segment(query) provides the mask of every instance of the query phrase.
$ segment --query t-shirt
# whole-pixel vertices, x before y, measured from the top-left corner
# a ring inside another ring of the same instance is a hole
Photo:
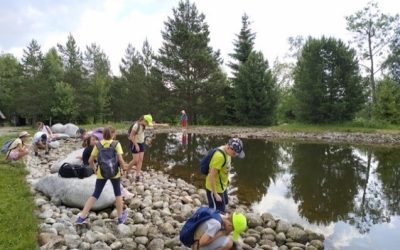
[[[41,141],[41,137],[43,134],[47,134],[41,131],[38,132],[36,132],[33,137],[33,143],[35,144]]]
[[[144,143],[144,137],[145,139],[144,132],[144,126],[139,124],[137,121],[133,126],[132,129],[132,131],[139,131],[136,134],[136,142],[139,143]],[[138,128],[139,126],[139,130]]]
[[[18,145],[23,143],[21,139],[20,138],[16,138],[18,139],[15,139],[13,143],[11,144],[9,148],[11,151],[16,150],[18,149]]]
[[[188,119],[187,114],[183,114],[181,117],[181,121],[187,121]]]
[[[199,240],[202,236],[202,235],[206,234],[211,237],[214,237],[218,231],[220,231],[222,227],[220,222],[217,220],[212,218],[212,219],[207,220],[199,225],[197,229],[195,231],[194,238],[195,240]]]
[[[89,165],[89,162],[88,161],[92,152],[94,146],[90,145],[88,146],[84,149],[84,150],[82,154],[82,160],[84,165]]]
[[[49,135],[50,128],[46,125],[44,125],[40,131],[44,133],[46,133],[46,134],[49,138],[50,133]]]
[[[113,141],[114,140],[104,140],[104,139],[100,142],[104,148],[106,148],[110,147],[110,146]],[[118,155],[123,155],[123,152],[121,144],[118,142],[115,148],[117,156]],[[97,147],[93,147],[93,149],[91,155],[92,156],[97,158],[98,154],[98,150]],[[97,178],[100,179],[104,179],[101,175],[100,169],[101,168],[97,167],[96,174]],[[118,178],[121,176],[121,172],[119,169],[118,173],[112,178]]]
[[[226,146],[222,146],[218,148],[221,149],[224,153],[226,158],[226,162],[224,166],[221,165],[224,163],[224,157],[223,155],[220,151],[216,150],[210,161],[209,167],[209,171],[211,174],[211,169],[213,168],[218,170],[216,177],[215,175],[216,190],[218,193],[222,193],[227,189],[228,183],[228,177],[229,171],[231,164],[231,156],[225,153],[224,148]],[[212,191],[210,179],[210,174],[208,174],[206,178],[206,189],[210,191]],[[221,181],[223,186],[222,188],[221,186]]]

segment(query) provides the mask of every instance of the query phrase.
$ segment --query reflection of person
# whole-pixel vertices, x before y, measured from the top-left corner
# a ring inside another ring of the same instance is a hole
[[[181,141],[183,146],[186,146],[188,143],[188,135],[186,131],[182,133],[182,141]]]
[[[28,149],[26,145],[25,144],[27,140],[29,137],[29,133],[25,131],[24,131],[20,133],[18,138],[13,141],[9,147],[9,151],[7,152],[6,159],[13,161],[16,161],[28,154]]]
[[[96,173],[97,178],[96,180],[95,189],[92,195],[86,202],[84,208],[76,220],[76,224],[83,224],[86,219],[89,212],[92,207],[99,198],[106,183],[108,179],[104,179],[101,173],[100,168],[95,166],[95,161],[98,157],[99,151],[95,146],[89,159],[89,164]],[[123,210],[123,202],[121,194],[121,186],[120,182],[121,172],[120,169],[115,176],[110,179],[114,190],[114,194],[116,199],[116,206],[118,217],[118,224],[123,224],[126,220],[128,216],[127,212]],[[102,146],[106,148],[110,147],[115,137],[115,128],[109,127],[104,129],[103,134],[103,139],[101,142]],[[122,156],[123,152],[120,142],[119,141],[115,148],[115,149],[120,166],[125,166],[125,162]]]
[[[35,156],[39,156],[38,155],[39,148],[41,150],[45,150],[45,155],[49,154],[49,148],[47,134],[41,131],[37,132],[36,132],[33,137],[33,144],[34,148]]]
[[[153,126],[153,117],[150,114],[141,116],[139,120],[134,123],[128,136],[129,140],[129,144],[133,157],[132,161],[128,165],[126,171],[126,176],[129,170],[135,166],[136,166],[136,181],[141,181],[141,171],[143,160],[145,148],[145,136],[144,131],[147,126]]]
[[[237,241],[239,237],[241,232],[245,231],[247,227],[247,218],[241,213],[235,213],[228,215],[221,215],[222,221],[222,225],[218,220],[213,218],[209,219],[202,223],[196,228],[194,236],[195,242],[192,247],[192,249],[205,250],[228,249],[232,249],[233,245],[233,241]],[[229,236],[232,231],[233,233],[232,237]]]
[[[239,138],[231,138],[226,145],[219,147],[219,150],[216,150],[214,154],[211,158],[209,165],[209,173],[206,178],[206,188],[207,196],[209,207],[221,211],[223,214],[225,211],[225,207],[228,203],[228,195],[227,191],[228,183],[228,176],[231,163],[231,158],[236,156],[240,158],[244,158],[243,143]]]
[[[188,117],[184,109],[183,111],[182,109],[181,114],[181,126],[183,130],[186,130],[187,129],[188,121]]]

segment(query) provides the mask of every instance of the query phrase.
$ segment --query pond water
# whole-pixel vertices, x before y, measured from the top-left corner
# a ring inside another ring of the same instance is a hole
[[[344,250],[355,249],[370,249],[389,250],[400,249],[400,148],[361,146],[341,144],[304,143],[285,141],[268,141],[260,139],[243,139],[246,159],[233,159],[230,180],[230,188],[239,199],[259,212],[271,212],[275,217],[285,219],[292,223],[297,223],[326,236],[325,247],[329,249],[334,246]],[[199,171],[199,161],[209,149],[226,143],[228,137],[191,134],[173,133],[169,134],[156,134],[146,150],[144,161],[144,169],[151,168],[164,171],[170,175],[181,178],[194,185],[203,188],[204,178]],[[122,143],[124,150],[128,148],[126,135],[118,138]]]

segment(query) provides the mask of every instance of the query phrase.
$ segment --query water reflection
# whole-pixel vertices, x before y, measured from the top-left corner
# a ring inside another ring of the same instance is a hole
[[[244,140],[246,159],[233,159],[230,180],[231,187],[237,188],[236,194],[241,201],[253,206],[258,212],[270,212],[276,216],[300,223],[311,229],[324,233],[327,237],[326,244],[327,249],[335,244],[343,249],[371,249],[365,242],[373,242],[377,249],[396,249],[391,247],[400,244],[400,237],[385,238],[385,234],[393,235],[395,229],[399,229],[400,193],[400,156],[398,148],[386,148],[308,143],[274,142],[253,139]],[[176,134],[157,134],[145,154],[144,167],[165,171],[171,175],[181,178],[199,187],[204,187],[204,178],[199,171],[199,161],[210,148],[225,144],[229,138],[222,136],[208,136],[178,133]],[[126,136],[119,138],[126,149]]]

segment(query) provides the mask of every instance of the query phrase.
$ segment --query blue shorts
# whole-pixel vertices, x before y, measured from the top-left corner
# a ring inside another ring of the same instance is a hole
[[[143,143],[138,143],[139,149],[139,151],[137,151],[134,145],[131,141],[129,141],[129,145],[132,153],[135,154],[142,152],[146,151],[145,150],[145,144]]]
[[[216,201],[212,192],[208,190],[206,190],[207,197],[209,205],[209,207],[219,211],[222,213],[225,213],[225,208],[229,201],[228,196],[227,190],[226,190],[222,193],[217,193],[221,196],[222,200],[223,201]]]

